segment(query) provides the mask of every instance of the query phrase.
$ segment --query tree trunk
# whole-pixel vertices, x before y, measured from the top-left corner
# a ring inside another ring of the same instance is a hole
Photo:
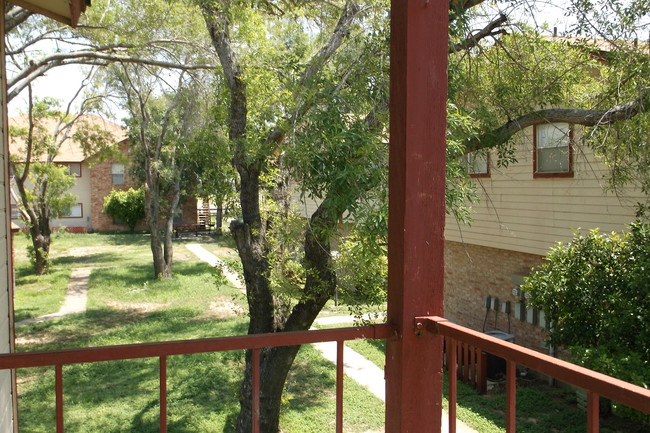
[[[262,378],[260,386],[260,433],[277,433],[279,429],[279,420],[282,397],[287,376],[300,347],[301,346],[292,346],[288,347],[280,347],[263,350],[260,357],[260,377]],[[240,412],[236,422],[235,431],[239,433],[252,433],[252,427],[252,354],[250,350],[246,352],[246,369],[240,392]]]
[[[49,266],[49,253],[51,241],[51,236],[42,234],[37,230],[30,228],[30,233],[32,241],[32,245],[34,250],[34,270],[37,275],[43,275],[47,273]]]
[[[172,251],[167,249],[166,241],[164,251],[163,246],[165,235],[161,235],[161,231],[158,226],[160,218],[160,199],[158,190],[159,186],[155,178],[155,174],[148,174],[148,178],[145,187],[145,211],[147,223],[150,233],[150,242],[153,260],[154,272],[155,279],[170,279],[172,275],[171,261],[166,260]],[[167,224],[164,231],[167,232]]]
[[[160,230],[155,223],[149,225],[151,232],[151,247],[153,259],[154,271],[155,277],[158,279],[170,279],[172,276],[171,263],[166,260],[167,251],[163,251],[163,244]]]
[[[326,198],[313,215],[306,231],[304,244],[305,254],[304,259],[307,277],[304,288],[304,296],[295,306],[282,328],[278,328],[276,323],[264,332],[308,330],[325,304],[333,295],[336,285],[336,277],[332,267],[330,253],[330,238],[337,221],[329,207],[331,201]],[[260,363],[260,432],[265,433],[277,433],[279,429],[279,421],[282,396],[287,376],[300,347],[292,346],[266,349],[261,352]],[[251,433],[252,426],[252,352],[247,350],[245,374],[240,391],[240,410],[235,429],[236,433]],[[255,316],[251,315],[251,326]]]
[[[223,208],[221,202],[217,207],[216,211],[215,230],[218,235],[222,234],[223,216]]]
[[[201,6],[208,30],[219,58],[230,91],[229,136],[233,152],[233,164],[240,176],[240,200],[242,220],[232,222],[230,226],[242,262],[250,317],[248,333],[252,334],[309,329],[317,315],[334,292],[335,276],[331,268],[329,244],[332,231],[325,229],[335,225],[336,219],[331,220],[324,201],[311,219],[311,224],[305,235],[305,254],[306,280],[302,298],[295,306],[287,319],[278,314],[269,279],[268,245],[266,238],[266,231],[271,222],[262,218],[260,207],[260,174],[265,171],[266,159],[280,142],[284,133],[278,129],[273,131],[268,137],[265,150],[250,152],[247,134],[247,91],[242,70],[230,39],[230,24],[227,11],[227,3],[214,3],[202,2]],[[281,398],[286,377],[300,347],[284,347],[262,350],[260,372],[262,377],[260,393],[261,429],[262,433],[278,433]],[[317,75],[322,67],[331,57],[349,33],[349,27],[360,8],[354,3],[347,3],[337,25],[327,41],[311,60],[302,77],[302,83],[307,83]],[[252,354],[249,350],[246,355],[246,367],[240,395],[241,410],[236,423],[235,432],[240,433],[252,432]],[[297,102],[296,113],[304,113],[310,104]]]

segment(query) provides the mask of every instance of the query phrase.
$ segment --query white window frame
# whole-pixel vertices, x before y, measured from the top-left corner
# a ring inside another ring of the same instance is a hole
[[[573,128],[571,124],[567,123],[548,123],[534,126],[534,173],[535,177],[573,177],[573,157],[572,152]],[[558,156],[562,157],[561,165],[565,167],[559,170],[547,167],[552,164],[547,162],[549,157],[558,157]]]
[[[76,163],[72,162],[74,163],[68,163],[62,164],[67,167],[68,171],[68,174],[74,176],[78,178],[82,176],[82,170],[81,163]],[[73,167],[78,168],[78,170],[73,170]]]
[[[475,151],[477,152],[471,152],[463,156],[463,161],[467,168],[470,177],[490,177],[489,164],[490,160],[489,153],[485,152]]]
[[[81,203],[76,203],[69,208],[67,213],[63,215],[62,214],[62,218],[83,218],[83,204]],[[74,211],[78,210],[78,212]]]
[[[124,176],[125,168],[124,164],[114,163],[111,166],[112,184],[115,185],[122,185],[125,183],[124,180]],[[121,181],[116,181],[119,180]]]

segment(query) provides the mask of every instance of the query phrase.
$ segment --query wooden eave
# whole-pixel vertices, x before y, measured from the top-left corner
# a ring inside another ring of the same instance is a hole
[[[86,6],[90,4],[90,0],[7,0],[8,2],[32,11],[46,16],[63,23],[76,28],[81,13],[86,11]]]

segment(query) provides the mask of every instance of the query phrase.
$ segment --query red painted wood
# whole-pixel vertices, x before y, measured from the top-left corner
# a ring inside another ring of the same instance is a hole
[[[599,395],[593,392],[589,391],[587,393],[587,433],[599,433],[599,420],[600,415],[599,410]]]
[[[456,433],[456,415],[457,393],[457,388],[456,365],[457,361],[456,352],[457,343],[456,340],[448,339],[451,345],[449,349],[450,357],[448,365],[448,379],[449,385],[448,398],[449,406],[448,410],[449,422],[449,433]]]
[[[63,397],[63,386],[62,369],[62,365],[55,365],[55,402],[56,424],[56,433],[64,433],[64,424]]]
[[[337,341],[337,361],[336,368],[337,366],[336,385],[336,433],[343,433],[343,389],[344,369],[343,371],[344,363],[344,341]]]
[[[480,394],[485,394],[487,391],[487,354],[479,349],[480,353],[478,363],[478,385],[477,389]]]
[[[388,341],[386,353],[386,431],[392,433],[421,432],[424,427],[431,432],[440,432],[442,404],[442,338],[414,333],[414,317],[420,315],[443,315],[445,195],[445,154],[448,24],[448,2],[421,0],[393,0],[391,6],[391,49],[389,177],[389,227],[388,258],[389,266],[388,323],[397,327],[398,337]]]
[[[59,364],[70,364],[165,356],[199,353],[297,345],[319,342],[357,339],[361,338],[380,339],[386,339],[394,334],[395,327],[388,325],[372,325],[372,326],[306,331],[288,332],[202,339],[108,346],[99,347],[27,352],[8,354],[0,354],[0,369],[33,367],[40,366],[51,366]]]
[[[167,359],[164,355],[159,358],[159,376],[160,388],[159,392],[160,410],[160,433],[167,433],[167,363]]]
[[[467,347],[467,343],[463,343],[463,382],[467,383],[469,379],[469,347]]]
[[[604,397],[645,413],[650,413],[650,390],[570,363],[494,337],[452,323],[441,317],[417,317],[417,321],[423,324],[426,330],[434,334],[446,336],[468,343],[495,355],[532,369],[545,375],[556,378],[563,382],[594,392]]]
[[[506,433],[516,433],[516,363],[508,360],[506,370]]]
[[[253,424],[252,429],[253,433],[260,433],[260,349],[253,349],[252,353],[252,412]]]
[[[476,383],[475,376],[475,364],[476,362],[475,357],[476,349],[472,346],[470,346],[469,355],[469,384],[473,387],[475,387]]]

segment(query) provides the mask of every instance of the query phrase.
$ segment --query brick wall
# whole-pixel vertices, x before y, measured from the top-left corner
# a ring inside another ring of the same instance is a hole
[[[194,224],[198,223],[198,206],[196,197],[192,196],[188,196],[184,201],[181,206],[182,218],[182,222],[186,224]]]
[[[125,167],[124,180],[124,184],[112,185],[112,160],[108,160],[94,165],[90,169],[91,207],[91,229],[95,231],[125,231],[129,228],[125,225],[121,225],[113,224],[113,219],[102,212],[104,199],[113,189],[118,190],[127,190],[132,187],[136,188],[140,185],[130,177],[128,167]],[[197,222],[197,201],[195,197],[187,197],[182,205],[182,223],[193,224]],[[136,230],[146,230],[146,225],[141,222],[136,226]],[[123,144],[121,148],[122,153],[125,154],[129,151],[127,145]]]
[[[90,169],[91,207],[91,228],[95,231],[121,231],[128,230],[127,226],[113,224],[112,218],[102,212],[104,199],[113,189],[118,190],[127,190],[131,187],[137,188],[138,185],[131,179],[128,173],[128,169],[125,169],[124,180],[124,184],[112,185],[112,160],[108,160],[100,163],[94,164]],[[126,146],[122,146],[121,150],[126,153]]]
[[[531,269],[542,264],[543,260],[542,256],[449,241],[445,242],[445,317],[456,323],[479,331],[483,330],[487,311],[483,304],[485,295],[499,299],[499,310],[495,317],[495,310],[489,310],[485,324],[485,331],[495,330],[495,319],[497,329],[514,335],[517,344],[547,353],[543,343],[546,337],[545,327],[515,318],[515,305],[522,301],[522,296],[514,296],[512,292],[516,285],[513,281],[513,275],[528,275]],[[511,301],[511,311],[509,315],[501,311],[504,301]],[[529,313],[531,320],[533,315],[532,309]],[[508,316],[511,324],[509,329]]]

